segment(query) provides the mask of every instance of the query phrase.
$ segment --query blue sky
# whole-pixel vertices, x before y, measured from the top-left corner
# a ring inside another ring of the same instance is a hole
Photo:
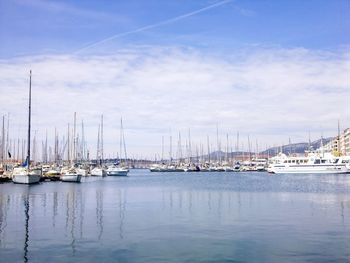
[[[47,129],[50,139],[56,127],[62,137],[66,132],[67,123],[73,121],[73,113],[77,112],[79,121],[84,119],[86,126],[85,132],[91,152],[95,152],[98,122],[101,114],[105,115],[105,147],[107,154],[115,155],[119,148],[119,119],[123,115],[128,151],[133,155],[152,157],[160,153],[161,137],[173,136],[173,147],[176,148],[178,131],[182,133],[183,145],[190,127],[194,145],[205,144],[207,134],[211,137],[214,150],[217,123],[222,142],[226,142],[226,132],[230,135],[231,146],[238,130],[241,135],[243,148],[247,148],[246,139],[249,133],[252,142],[258,141],[261,149],[269,146],[292,142],[306,141],[310,130],[312,139],[336,135],[339,119],[342,128],[350,127],[350,107],[338,107],[347,104],[350,96],[350,21],[348,17],[350,9],[350,1],[190,1],[186,0],[160,1],[88,1],[0,0],[0,115],[10,113],[12,138],[25,137],[26,129],[26,101],[29,69],[33,69],[33,128],[42,139]]]
[[[212,50],[244,48],[253,45],[288,47],[302,47],[310,49],[337,49],[349,43],[350,33],[350,22],[348,18],[350,7],[350,2],[338,0],[334,1],[265,1],[232,1],[195,15],[155,28],[113,40],[90,51],[94,52],[124,48],[129,45],[181,45]],[[22,54],[47,52],[68,53],[78,49],[89,43],[98,41],[116,34],[130,31],[145,26],[153,24],[197,10],[221,1],[190,1],[186,0],[166,1],[142,1],[138,0],[124,1],[86,1],[2,0],[0,4],[0,32],[1,42],[0,57],[6,57],[17,56]]]

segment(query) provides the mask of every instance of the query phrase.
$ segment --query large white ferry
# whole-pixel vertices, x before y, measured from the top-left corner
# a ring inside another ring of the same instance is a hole
[[[305,156],[288,156],[282,153],[270,159],[270,163],[268,168],[268,172],[279,174],[332,174],[341,174],[350,173],[350,167],[349,158],[340,156],[336,156],[328,152],[324,153],[309,151],[311,152],[306,152]]]

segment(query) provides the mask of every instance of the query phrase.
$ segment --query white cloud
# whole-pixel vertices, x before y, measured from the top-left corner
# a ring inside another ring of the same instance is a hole
[[[155,153],[160,154],[161,135],[166,136],[165,143],[171,129],[173,137],[173,153],[176,153],[177,131],[181,130],[183,144],[187,136],[187,129],[191,128],[193,144],[201,142],[206,145],[206,135],[210,134],[213,146],[215,141],[215,127],[218,122],[224,145],[224,134],[230,133],[233,141],[236,130],[240,130],[242,141],[246,144],[246,134],[258,139],[261,146],[286,143],[289,137],[294,141],[304,140],[310,130],[318,138],[323,131],[324,136],[333,136],[336,132],[338,119],[345,125],[349,126],[350,109],[347,105],[350,97],[350,57],[348,52],[342,51],[335,53],[319,52],[302,49],[279,49],[259,50],[245,56],[229,55],[224,58],[203,54],[199,51],[174,48],[144,48],[125,50],[113,55],[93,56],[40,56],[0,60],[0,110],[2,114],[11,113],[12,137],[17,138],[20,127],[20,134],[25,136],[28,78],[29,69],[33,69],[33,128],[43,135],[46,129],[52,134],[55,126],[59,129],[61,134],[66,132],[67,123],[73,121],[73,112],[77,111],[79,119],[83,118],[86,125],[86,134],[93,157],[95,152],[99,116],[102,112],[105,117],[105,135],[106,151],[110,154],[119,152],[119,119],[123,116],[129,155],[153,157]]]

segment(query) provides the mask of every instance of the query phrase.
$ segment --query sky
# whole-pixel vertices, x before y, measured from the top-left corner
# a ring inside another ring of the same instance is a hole
[[[129,156],[153,158],[161,154],[162,136],[165,143],[165,156],[169,154],[170,135],[172,137],[172,153],[175,158],[180,133],[183,154],[190,129],[193,148],[205,145],[209,135],[211,149],[217,149],[216,130],[218,126],[221,148],[226,148],[226,134],[228,134],[230,148],[237,144],[236,133],[240,134],[239,147],[246,150],[248,134],[259,150],[271,146],[295,142],[307,141],[309,132],[312,139],[336,135],[338,119],[342,130],[350,126],[350,109],[347,105],[350,97],[350,22],[348,18],[350,2],[345,0],[325,1],[263,1],[166,0],[89,1],[0,0],[0,115],[10,115],[10,137],[14,139],[26,136],[29,69],[33,71],[32,83],[33,93],[33,129],[39,141],[47,134],[52,142],[55,127],[61,136],[65,135],[68,123],[73,124],[73,113],[77,112],[78,123],[84,120],[86,138],[92,157],[96,151],[99,116],[104,115],[105,122],[104,137],[106,156],[116,156],[119,150],[120,117],[123,118],[126,145]]]

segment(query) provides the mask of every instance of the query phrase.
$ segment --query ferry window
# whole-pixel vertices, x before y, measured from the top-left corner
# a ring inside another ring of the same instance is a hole
[[[320,160],[318,159],[316,159],[314,163],[315,164],[320,164]]]
[[[326,160],[321,160],[322,163],[326,163]]]

